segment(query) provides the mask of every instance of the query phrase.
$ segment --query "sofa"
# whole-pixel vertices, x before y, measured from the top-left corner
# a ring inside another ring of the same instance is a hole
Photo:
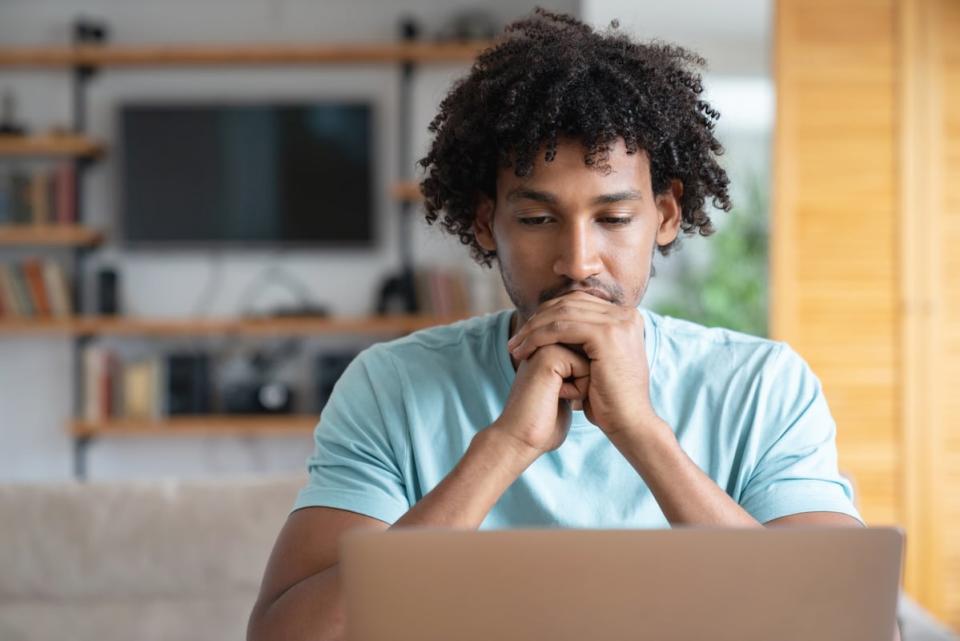
[[[304,479],[303,475],[284,477],[194,481],[182,480],[0,485],[0,641],[237,641],[245,638],[246,624],[272,544]],[[957,639],[908,599],[901,599],[900,613],[904,641],[945,641]]]
[[[271,547],[305,477],[297,477],[191,481],[155,481],[0,485],[0,641],[235,641],[245,639],[247,621]]]

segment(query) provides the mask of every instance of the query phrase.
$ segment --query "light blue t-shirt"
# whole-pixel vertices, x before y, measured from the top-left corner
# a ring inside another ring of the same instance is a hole
[[[392,524],[452,471],[474,436],[499,417],[516,376],[506,347],[512,309],[434,328],[368,348],[351,363],[336,385],[315,429],[315,451],[308,461],[309,480],[293,507],[324,506],[357,512]],[[643,309],[646,349],[650,372],[650,398],[656,413],[672,427],[685,453],[722,489],[761,523],[790,514],[814,511],[840,512],[860,518],[852,502],[852,487],[838,474],[834,424],[819,382],[804,361],[785,344],[722,329],[710,329]],[[480,528],[537,527],[640,528],[669,526],[654,497],[636,470],[583,412],[574,412],[569,436],[557,450],[542,455],[505,491]]]

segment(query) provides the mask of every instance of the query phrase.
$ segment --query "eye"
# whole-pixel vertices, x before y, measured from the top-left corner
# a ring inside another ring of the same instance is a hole
[[[520,224],[530,226],[535,226],[542,225],[549,222],[550,218],[547,216],[532,216],[528,217],[519,218],[518,220]]]
[[[601,219],[603,223],[615,226],[623,226],[628,224],[632,222],[632,217],[628,216],[613,216],[609,217],[605,217]]]

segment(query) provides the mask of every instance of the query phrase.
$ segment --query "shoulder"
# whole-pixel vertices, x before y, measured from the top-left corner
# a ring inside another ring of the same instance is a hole
[[[796,383],[802,380],[816,384],[816,378],[803,358],[785,342],[718,327],[711,328],[686,320],[660,315],[644,309],[656,331],[657,349],[655,366],[676,370],[685,377],[695,377],[725,385],[738,380],[748,383],[763,379],[785,382],[784,376]]]

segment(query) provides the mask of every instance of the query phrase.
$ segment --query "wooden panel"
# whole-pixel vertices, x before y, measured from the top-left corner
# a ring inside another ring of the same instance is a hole
[[[939,325],[937,350],[938,358],[934,372],[936,409],[933,436],[937,455],[933,472],[934,510],[929,516],[938,568],[934,578],[938,581],[937,610],[956,629],[960,629],[960,535],[960,443],[960,396],[955,389],[960,377],[960,253],[957,249],[960,245],[960,5],[954,0],[937,0],[931,18],[933,61],[936,75],[934,113],[937,123],[938,157],[933,161],[938,165],[939,185],[935,193],[940,199],[935,211],[939,212],[936,257],[938,296],[933,312]]]
[[[860,508],[869,523],[902,523],[899,476],[898,313],[896,255],[897,194],[894,96],[896,63],[893,37],[896,13],[894,0],[781,0],[777,7],[775,77],[778,91],[773,204],[771,283],[771,327],[774,337],[787,341],[804,356],[821,379],[837,425],[841,468],[855,478]]]
[[[493,43],[485,41],[463,43],[404,43],[280,44],[219,44],[126,45],[63,47],[38,47],[0,48],[0,67],[70,67],[80,65],[130,67],[161,66],[191,66],[329,64],[398,63],[406,61],[424,63],[469,62],[474,60],[478,52]]]

